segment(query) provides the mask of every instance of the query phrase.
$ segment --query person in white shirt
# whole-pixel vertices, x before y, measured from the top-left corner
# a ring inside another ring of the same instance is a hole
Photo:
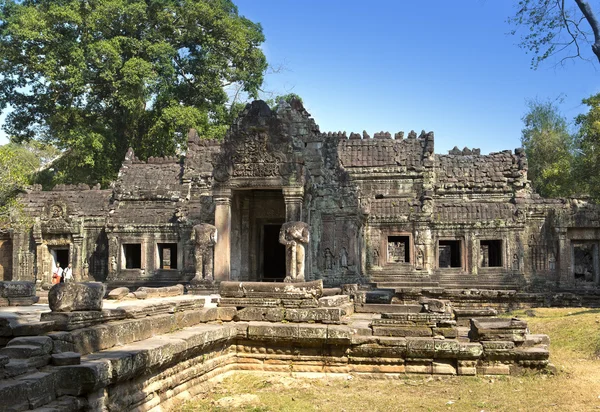
[[[62,275],[63,282],[71,282],[74,280],[72,270],[72,265],[70,262],[67,267],[63,270]]]

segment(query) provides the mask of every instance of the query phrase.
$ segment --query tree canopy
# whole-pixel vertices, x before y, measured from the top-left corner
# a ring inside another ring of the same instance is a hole
[[[589,107],[588,112],[580,115],[576,118],[576,123],[579,127],[577,138],[577,144],[580,151],[579,161],[580,179],[585,183],[588,188],[588,193],[595,201],[600,202],[600,94],[597,94],[582,101]]]
[[[568,131],[568,122],[553,102],[529,101],[529,110],[523,118],[524,126],[522,130],[521,143],[527,155],[529,165],[528,176],[537,192],[544,197],[562,197],[576,194],[579,189],[575,175],[575,144],[573,135]]]
[[[187,130],[192,127],[208,138],[223,135],[231,119],[226,88],[236,86],[251,97],[256,97],[263,80],[266,60],[260,46],[264,40],[261,26],[239,15],[236,6],[228,0],[0,0],[0,110],[11,106],[4,128],[15,142],[39,139],[68,151],[63,161],[70,172],[59,175],[64,183],[107,183],[114,179],[127,148],[131,146],[139,157],[173,155],[184,145]]]
[[[586,0],[519,0],[515,15],[507,20],[517,28],[511,33],[516,34],[522,26],[526,31],[521,37],[521,47],[534,54],[532,61],[532,67],[536,69],[541,62],[553,56],[559,57],[561,62],[571,58],[582,58],[587,59],[591,50],[593,59],[600,62],[600,23],[590,2]]]

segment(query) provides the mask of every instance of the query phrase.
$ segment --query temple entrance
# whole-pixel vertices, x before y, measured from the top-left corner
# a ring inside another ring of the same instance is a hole
[[[285,262],[285,246],[279,242],[279,233],[281,228],[281,224],[265,224],[263,227],[263,240],[262,244],[263,256],[263,272],[262,281],[284,281],[286,271]]]
[[[63,268],[67,267],[67,266],[69,262],[69,249],[67,248],[51,248],[50,251],[51,254],[53,259],[53,266],[52,264],[53,269],[53,271],[56,266],[56,262],[60,263],[60,267]]]
[[[0,281],[8,281],[12,280],[12,252],[13,254],[12,241],[10,240],[0,240]]]

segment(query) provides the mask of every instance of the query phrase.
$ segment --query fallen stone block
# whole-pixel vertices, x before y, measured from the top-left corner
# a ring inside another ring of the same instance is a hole
[[[318,307],[338,307],[350,303],[349,296],[345,295],[336,295],[332,296],[327,296],[321,297],[318,301]]]
[[[305,299],[320,298],[323,294],[323,283],[321,279],[316,281],[290,283],[268,282],[244,282],[224,281],[220,283],[219,292],[222,298],[275,298],[298,299]]]
[[[4,298],[8,298],[29,297],[35,296],[35,285],[33,282],[23,281],[0,281],[0,297]]]
[[[172,286],[154,288],[148,287],[142,287],[138,288],[134,294],[138,292],[145,292],[148,298],[165,297],[169,297],[183,295],[185,291],[184,286],[180,284]]]
[[[233,321],[236,316],[237,312],[236,308],[230,307],[220,307],[218,308],[217,309],[217,319],[221,321]]]
[[[130,292],[129,288],[124,287],[120,287],[112,290],[108,293],[107,298],[107,299],[112,300],[120,300],[126,298]]]
[[[401,326],[373,326],[373,335],[378,336],[384,336],[407,337],[432,337],[432,329],[428,327],[410,326],[403,327]]]
[[[95,282],[81,283],[70,282],[68,283],[60,283],[53,286],[48,293],[48,298],[50,309],[54,312],[91,311],[102,311],[102,300],[105,294],[106,287],[104,284]]]
[[[54,373],[36,372],[38,373],[29,374],[19,377],[18,380],[26,383],[27,387],[27,394],[30,409],[38,408],[56,399],[56,393],[55,386],[57,377]]]

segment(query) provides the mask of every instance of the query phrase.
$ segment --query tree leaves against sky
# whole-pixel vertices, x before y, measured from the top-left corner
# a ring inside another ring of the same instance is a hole
[[[69,151],[63,162],[67,170],[61,175],[64,182],[108,183],[115,178],[127,148],[131,146],[139,157],[172,155],[184,147],[187,130],[193,126],[204,137],[222,137],[229,121],[226,88],[238,84],[251,98],[257,95],[267,63],[260,47],[264,39],[260,25],[238,15],[236,6],[228,0],[33,0],[28,1],[0,0],[0,108],[13,107],[6,120],[5,130],[17,142],[39,139]]]

